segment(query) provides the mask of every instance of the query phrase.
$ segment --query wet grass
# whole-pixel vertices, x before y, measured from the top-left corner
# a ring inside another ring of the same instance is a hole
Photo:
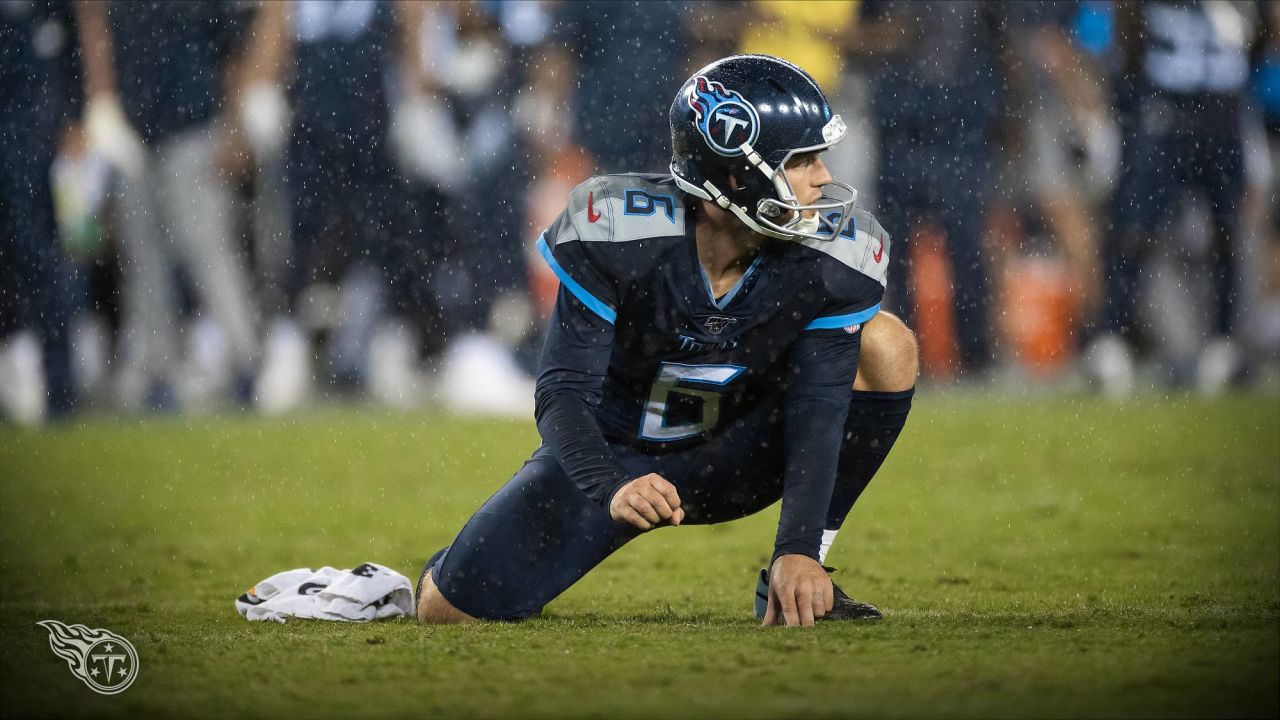
[[[922,393],[898,450],[855,510],[830,557],[842,586],[887,612],[879,625],[826,624],[813,631],[761,630],[750,615],[754,575],[770,551],[777,509],[729,526],[665,529],[629,546],[529,623],[438,628],[397,621],[360,626],[322,623],[246,624],[231,604],[242,589],[272,572],[292,567],[382,562],[410,575],[525,458],[538,441],[531,424],[462,422],[445,417],[334,410],[282,421],[245,417],[119,422],[105,419],[39,432],[0,428],[0,713],[12,716],[203,716],[874,717],[1275,716],[1280,713],[1280,406],[1275,398],[1149,400],[1119,405],[1084,399],[1019,400]],[[138,681],[118,697],[95,696],[70,675],[35,622],[47,618],[108,628],[131,638],[142,658]]]

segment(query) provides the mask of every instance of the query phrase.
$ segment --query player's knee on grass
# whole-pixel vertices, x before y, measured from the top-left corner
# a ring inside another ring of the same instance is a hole
[[[862,332],[860,358],[854,389],[862,391],[899,392],[908,390],[915,385],[919,369],[919,349],[915,334],[896,316],[887,312],[880,312],[863,326]]]
[[[450,603],[439,590],[433,580],[434,571],[428,573],[423,580],[416,607],[416,616],[419,622],[430,624],[452,624],[477,621],[477,619],[459,610]]]

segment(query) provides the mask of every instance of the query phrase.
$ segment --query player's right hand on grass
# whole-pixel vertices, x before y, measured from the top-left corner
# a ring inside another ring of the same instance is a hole
[[[762,625],[784,624],[789,627],[812,627],[816,620],[832,609],[834,602],[834,589],[828,574],[821,564],[807,556],[795,554],[783,554],[774,561],[769,574],[769,601]]]
[[[610,514],[615,522],[630,524],[642,530],[649,530],[665,522],[677,527],[683,520],[685,514],[677,491],[674,485],[656,473],[650,473],[629,482],[616,492],[610,502]]]

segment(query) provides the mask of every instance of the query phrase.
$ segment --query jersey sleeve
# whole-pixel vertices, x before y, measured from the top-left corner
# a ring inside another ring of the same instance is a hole
[[[537,240],[537,249],[562,285],[584,308],[611,325],[617,320],[618,290],[615,273],[611,272],[607,256],[614,233],[614,204],[609,201],[610,187],[599,178],[591,178],[574,189],[565,210]]]
[[[805,333],[792,345],[788,362],[788,380],[785,399],[785,462],[782,506],[773,558],[786,554],[800,554],[818,560],[822,534],[835,482],[840,451],[860,349],[861,330]]]
[[[575,189],[565,211],[538,240],[539,250],[562,283],[541,355],[535,397],[535,415],[540,435],[573,483],[596,502],[606,509],[614,491],[631,479],[612,455],[597,420],[602,384],[611,356],[618,302],[616,284],[602,267],[601,256],[591,249],[592,242],[602,247],[610,240],[611,227],[604,219],[609,208],[593,178]]]
[[[573,483],[599,505],[607,507],[614,491],[631,479],[613,456],[600,428],[597,417],[602,385],[612,351],[613,326],[590,311],[562,286],[549,326],[540,361],[535,397],[535,416],[539,433]]]

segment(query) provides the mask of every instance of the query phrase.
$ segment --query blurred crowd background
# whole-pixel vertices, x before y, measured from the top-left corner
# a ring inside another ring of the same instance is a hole
[[[463,413],[530,417],[533,368],[556,282],[530,249],[579,181],[599,172],[665,172],[670,158],[667,108],[683,80],[712,59],[738,52],[767,52],[794,61],[816,77],[851,130],[827,160],[835,177],[851,182],[896,242],[888,301],[921,335],[926,383],[1098,391],[1117,398],[1152,387],[1210,394],[1267,384],[1280,356],[1280,221],[1275,183],[1280,146],[1280,4],[1260,2],[928,2],[384,2],[374,1],[192,2],[0,0],[0,408],[8,420],[37,424],[87,409],[112,413],[197,413],[237,407],[274,415],[323,402],[357,399],[402,408],[436,405]]]

